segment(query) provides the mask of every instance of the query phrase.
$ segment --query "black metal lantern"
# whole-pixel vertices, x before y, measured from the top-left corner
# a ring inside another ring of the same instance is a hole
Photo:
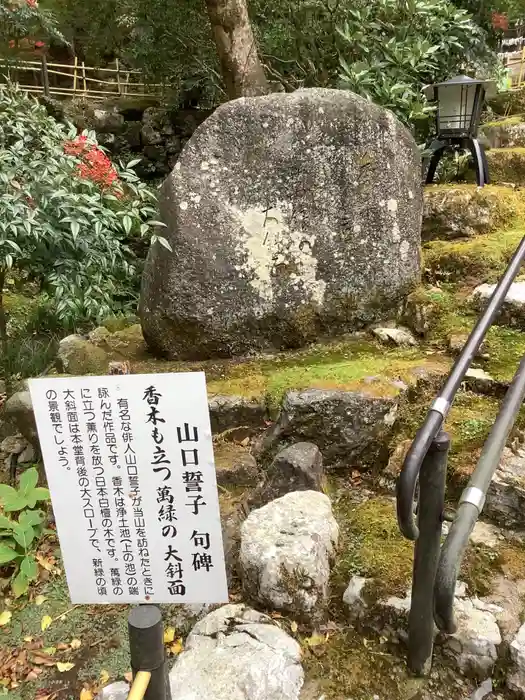
[[[432,183],[439,161],[447,149],[461,148],[470,150],[474,160],[478,187],[489,183],[488,165],[483,147],[479,142],[477,137],[481,114],[485,98],[495,90],[495,83],[491,81],[476,80],[467,76],[461,75],[444,82],[428,86],[422,90],[428,99],[436,102],[437,106],[436,125],[437,135],[427,149],[430,153],[430,161],[426,178],[427,183]]]

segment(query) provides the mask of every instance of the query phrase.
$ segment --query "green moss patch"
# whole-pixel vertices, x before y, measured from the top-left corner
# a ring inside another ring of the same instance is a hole
[[[383,498],[372,498],[361,503],[357,503],[342,490],[334,502],[335,515],[341,530],[340,549],[333,572],[332,585],[335,605],[339,605],[344,591],[352,575],[356,574],[374,579],[374,597],[404,595],[409,584],[412,570],[413,544],[402,537],[398,528],[394,501]]]
[[[133,365],[134,372],[192,371],[201,370],[206,371],[209,394],[228,394],[254,398],[265,397],[270,407],[276,408],[287,391],[311,388],[353,391],[358,390],[374,395],[396,395],[400,389],[391,382],[402,380],[410,385],[416,381],[418,368],[432,372],[444,373],[450,365],[446,358],[426,356],[416,349],[391,349],[370,341],[350,338],[316,345],[302,351],[282,353],[274,356],[266,356],[253,360],[227,360],[197,363],[179,362],[140,362]],[[374,381],[364,381],[372,376]]]
[[[521,216],[525,214],[525,197],[521,191],[502,186],[487,186],[479,189],[475,184],[455,184],[453,185],[432,185],[425,188],[424,195],[424,212],[422,230],[422,240],[468,238],[511,226]]]
[[[525,233],[523,226],[506,230],[499,230],[493,233],[467,240],[451,241],[434,241],[425,245],[424,252],[424,266],[427,278],[432,281],[464,282],[470,280],[473,285],[484,282],[496,282],[503,273]]]

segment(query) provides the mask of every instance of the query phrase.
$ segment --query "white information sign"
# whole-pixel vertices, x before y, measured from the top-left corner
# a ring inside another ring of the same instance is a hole
[[[73,603],[219,603],[228,601],[222,534],[205,379],[204,373],[167,374],[33,379],[30,388],[71,599]]]

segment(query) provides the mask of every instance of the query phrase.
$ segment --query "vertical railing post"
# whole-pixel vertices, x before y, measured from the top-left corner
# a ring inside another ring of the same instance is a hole
[[[450,436],[441,430],[434,439],[422,464],[419,476],[418,524],[419,536],[415,544],[411,604],[409,619],[408,664],[411,671],[418,675],[427,675],[431,670],[434,635],[434,585],[440,554],[448,453],[450,446]]]
[[[143,700],[171,700],[171,696],[163,637],[163,629],[162,616],[159,608],[153,605],[140,605],[132,608],[129,614],[128,621],[129,641],[132,672],[134,677],[140,671],[151,671],[151,677]]]
[[[41,58],[42,67],[42,71],[43,91],[46,98],[49,98],[50,94],[49,76],[48,71],[47,62],[47,58],[44,53]]]

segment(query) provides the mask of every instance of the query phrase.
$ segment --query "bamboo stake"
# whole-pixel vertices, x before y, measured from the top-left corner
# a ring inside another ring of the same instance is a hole
[[[82,62],[82,68],[83,86],[83,90],[86,94],[87,90],[86,73],[85,68],[85,64],[83,60]]]
[[[79,57],[75,56],[74,66],[73,83],[73,93],[76,93],[77,83],[77,76],[78,62],[78,58]]]

